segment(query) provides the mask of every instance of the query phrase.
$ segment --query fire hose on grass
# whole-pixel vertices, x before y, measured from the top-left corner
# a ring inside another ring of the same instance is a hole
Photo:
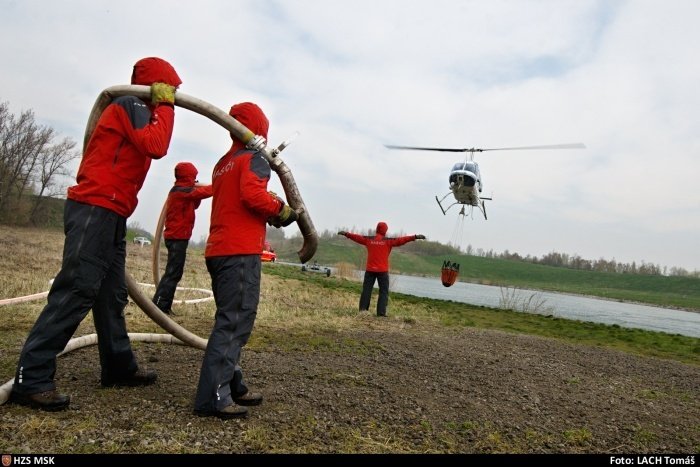
[[[289,206],[296,211],[298,216],[297,223],[303,237],[303,245],[297,253],[302,264],[308,262],[315,254],[318,243],[318,236],[290,169],[278,155],[289,144],[287,140],[276,148],[266,146],[260,149],[272,168],[279,177]],[[130,274],[125,272],[128,293],[137,306],[169,334],[153,334],[129,333],[130,340],[147,342],[168,342],[187,345],[200,349],[206,349],[207,340],[198,336],[176,323],[146,297]],[[178,91],[175,96],[175,105],[197,113],[206,117],[223,127],[240,140],[247,143],[259,137],[227,113],[209,103]],[[84,149],[88,142],[104,109],[111,103],[114,98],[128,95],[138,97],[144,100],[149,100],[151,96],[150,87],[137,85],[119,85],[105,89],[98,97],[89,116],[84,138]],[[64,350],[60,355],[76,349],[97,343],[96,333],[71,339]],[[9,397],[14,379],[0,386],[0,405],[5,403]],[[162,235],[162,223],[159,219],[157,236]],[[154,279],[157,279],[156,261],[154,259]]]

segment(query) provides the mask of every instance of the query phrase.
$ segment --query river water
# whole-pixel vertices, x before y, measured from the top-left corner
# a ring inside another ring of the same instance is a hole
[[[391,274],[390,279],[390,290],[415,296],[460,302],[476,305],[499,308],[504,298],[510,303],[521,303],[530,300],[529,310],[534,308],[540,313],[568,319],[593,322],[630,328],[636,328],[700,338],[700,313],[584,297],[575,295],[535,291],[458,282],[448,288],[443,286],[439,279]]]

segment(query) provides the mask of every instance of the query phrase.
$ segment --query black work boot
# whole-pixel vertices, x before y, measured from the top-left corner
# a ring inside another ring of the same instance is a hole
[[[21,405],[48,411],[59,411],[68,409],[70,401],[70,396],[58,393],[55,389],[39,393],[31,394],[23,394],[12,391],[9,398],[9,402]]]
[[[154,371],[139,369],[136,372],[128,376],[115,378],[107,378],[103,377],[100,384],[104,387],[126,387],[147,386],[155,383],[158,374]]]

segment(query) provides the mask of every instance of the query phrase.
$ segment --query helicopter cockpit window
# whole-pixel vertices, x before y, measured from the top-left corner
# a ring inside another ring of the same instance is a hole
[[[478,165],[474,162],[466,162],[463,169],[478,175],[479,174]]]
[[[463,162],[455,163],[452,169],[452,171],[454,171],[461,170],[470,172],[478,175],[479,171],[478,169],[478,165],[474,162],[469,161],[471,162]]]

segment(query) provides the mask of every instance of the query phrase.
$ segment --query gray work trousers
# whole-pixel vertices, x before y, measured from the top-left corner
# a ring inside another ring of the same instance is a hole
[[[65,237],[62,266],[52,285],[47,298],[47,303],[25,341],[18,364],[13,389],[16,393],[32,394],[55,389],[56,355],[62,351],[91,308],[98,337],[98,344],[103,378],[118,378],[131,375],[138,369],[129,340],[123,311],[127,303],[127,290],[125,278],[126,235],[126,218],[104,208],[75,202],[69,199],[65,203],[64,216],[64,227]]]
[[[260,255],[238,255],[220,257],[206,258],[206,265],[212,279],[212,288],[216,305],[215,321],[203,359],[194,407],[196,411],[219,411],[232,404],[234,398],[247,392],[240,366],[241,351],[250,337],[256,316],[260,292],[261,264]]]

